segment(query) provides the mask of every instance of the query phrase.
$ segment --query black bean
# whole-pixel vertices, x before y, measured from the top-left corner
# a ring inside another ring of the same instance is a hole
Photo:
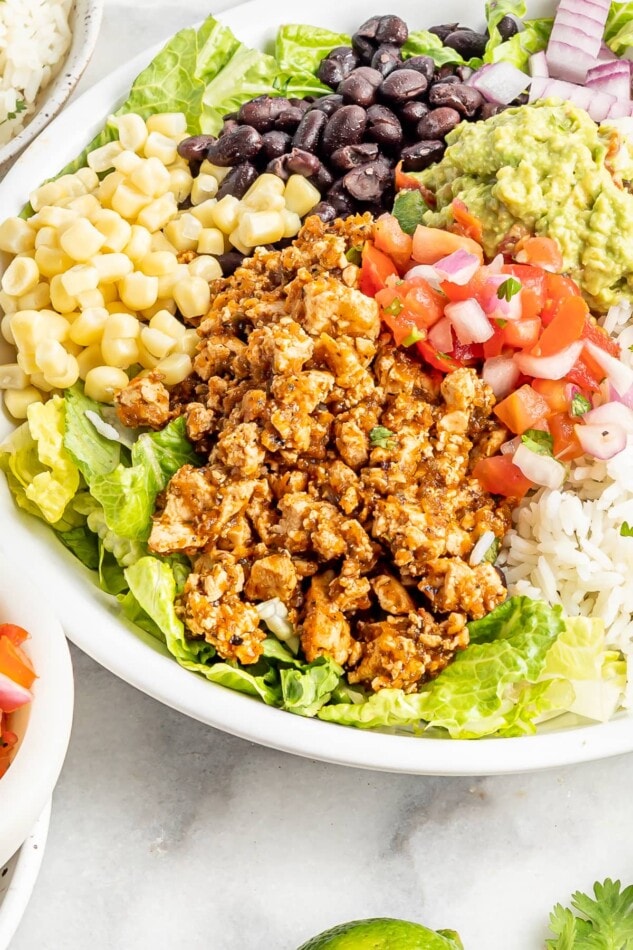
[[[333,205],[326,201],[320,201],[310,213],[316,215],[327,224],[336,218],[337,214],[336,210]]]
[[[342,179],[336,182],[328,192],[326,198],[327,203],[334,207],[337,217],[346,217],[353,213],[355,204],[350,194],[347,192]]]
[[[323,134],[321,146],[321,153],[326,157],[330,155],[337,149],[347,145],[354,145],[360,143],[365,130],[367,118],[365,110],[356,105],[344,105],[333,114],[329,119]]]
[[[412,100],[401,106],[398,110],[398,114],[402,124],[408,127],[416,126],[421,119],[428,113],[429,107],[423,102],[416,100]]]
[[[259,173],[255,166],[248,162],[245,162],[234,166],[221,183],[216,196],[217,200],[229,195],[241,199],[258,177]]]
[[[330,94],[322,97],[316,100],[311,106],[311,111],[322,111],[328,118],[336,111],[343,105],[343,96],[336,94]]]
[[[356,68],[361,65],[360,57],[350,46],[341,46],[333,49],[321,62],[317,71],[317,75],[321,82],[334,88]]]
[[[373,55],[371,63],[371,67],[375,69],[385,77],[396,68],[402,65],[402,60],[399,47],[385,45],[379,47]]]
[[[305,113],[294,135],[292,142],[293,147],[301,148],[311,152],[317,152],[323,132],[328,120],[323,112],[315,110],[311,110]]]
[[[528,93],[522,93],[513,100],[512,105],[526,105],[529,101],[529,97]]]
[[[203,161],[207,156],[208,147],[215,142],[215,136],[201,134],[188,137],[184,139],[178,144],[177,149],[178,155],[188,161]]]
[[[507,109],[508,105],[497,104],[489,102],[485,102],[481,108],[480,113],[480,118],[484,120],[499,114]]]
[[[287,156],[284,156],[286,162],[286,166],[291,173],[302,175],[307,177],[317,174],[321,167],[321,163],[318,157],[311,153],[303,149],[294,147]]]
[[[241,123],[251,126],[261,133],[272,130],[279,112],[291,105],[286,97],[274,97],[263,95],[255,98],[243,104],[238,112],[238,118]]]
[[[362,37],[370,40],[375,41],[380,24],[381,16],[374,15],[362,23],[354,34],[354,36]]]
[[[386,15],[380,17],[375,34],[375,39],[379,45],[388,44],[400,47],[405,43],[408,38],[409,32],[406,22],[399,17],[394,15]]]
[[[289,106],[279,113],[276,118],[274,124],[275,129],[291,133],[295,132],[303,117],[303,113],[301,109],[289,105]]]
[[[418,139],[434,140],[442,139],[462,121],[462,117],[457,110],[447,107],[441,107],[430,111],[422,118],[418,124],[416,130],[416,135]]]
[[[309,176],[309,180],[321,194],[326,194],[334,183],[335,177],[325,164],[320,163],[320,167],[315,174]]]
[[[435,74],[435,79],[440,81],[456,77],[456,65],[451,63],[447,63],[438,67]]]
[[[376,160],[379,155],[379,150],[378,145],[374,142],[366,142],[356,145],[350,145],[340,148],[333,152],[330,158],[330,164],[336,169],[340,171],[348,171],[360,165]]]
[[[416,55],[405,60],[400,68],[412,69],[422,73],[429,83],[433,79],[435,72],[435,64],[431,57],[423,55]]]
[[[352,45],[355,51],[359,56],[362,64],[370,65],[376,48],[375,44],[371,40],[357,34],[352,35]]]
[[[467,66],[456,66],[456,75],[461,82],[466,82],[470,77],[473,74],[474,70]]]
[[[416,143],[403,149],[401,153],[402,165],[404,171],[419,171],[424,169],[435,162],[440,160],[445,150],[445,143],[441,141],[424,140]]]
[[[515,35],[519,30],[518,24],[512,16],[506,15],[501,19],[497,25],[497,28],[501,37],[504,41]]]
[[[381,197],[389,181],[390,169],[381,162],[377,161],[353,169],[346,174],[343,179],[343,184],[347,192],[358,201],[375,201]]]
[[[373,105],[367,111],[367,118],[368,122],[365,136],[371,141],[376,142],[384,149],[389,152],[399,149],[402,143],[403,131],[400,122],[394,112],[385,106],[379,105]]]
[[[219,138],[239,127],[240,123],[234,118],[229,118],[225,117],[221,131],[220,129]]]
[[[342,95],[345,103],[366,107],[376,102],[376,91],[384,80],[379,71],[366,66],[361,66],[356,69],[337,86],[337,93]]]
[[[227,277],[233,274],[237,268],[241,265],[244,259],[244,255],[237,251],[231,251],[217,256],[216,258],[222,270],[223,276]]]
[[[262,138],[261,157],[268,161],[281,155],[290,150],[292,139],[289,134],[281,131],[272,130],[263,134]]]
[[[428,31],[436,35],[444,42],[445,37],[457,30],[459,23],[451,23],[449,24],[444,24],[430,27]]]
[[[207,151],[207,156],[210,161],[219,166],[234,166],[244,161],[255,157],[261,149],[261,135],[251,126],[243,125],[229,132],[210,145]]]
[[[434,85],[429,92],[429,103],[434,106],[445,106],[455,109],[463,116],[471,119],[484,102],[482,95],[474,87],[461,83],[456,84],[440,83]]]
[[[287,167],[287,156],[285,154],[274,158],[267,164],[265,171],[266,173],[275,175],[285,181],[287,181],[291,174]]]
[[[305,98],[307,99],[291,98],[288,100],[290,105],[298,108],[304,113],[310,110],[312,103],[311,97]]]
[[[455,50],[466,59],[483,56],[487,43],[487,37],[483,34],[468,29],[460,28],[447,35],[443,40],[444,45],[449,47]]]
[[[382,81],[379,90],[380,97],[391,103],[398,104],[417,98],[425,92],[428,84],[424,75],[416,70],[402,68],[394,71]]]

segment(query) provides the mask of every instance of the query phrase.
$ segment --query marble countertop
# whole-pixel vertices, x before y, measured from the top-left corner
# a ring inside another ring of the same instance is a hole
[[[607,875],[633,882],[632,756],[525,776],[447,779],[394,775],[335,767],[258,747],[194,722],[135,691],[73,648],[76,683],[75,722],[67,759],[55,794],[49,838],[41,874],[11,950],[263,950],[292,950],[314,933],[347,919],[392,915],[459,930],[468,950],[538,950],[543,947],[550,907]],[[201,0],[162,5],[158,0],[107,1],[98,49],[82,81],[78,93],[139,51],[210,11]]]

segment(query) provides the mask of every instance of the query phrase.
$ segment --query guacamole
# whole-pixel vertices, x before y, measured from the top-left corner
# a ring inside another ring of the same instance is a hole
[[[633,298],[633,195],[627,189],[633,178],[633,155],[614,127],[598,127],[583,110],[557,100],[549,100],[510,109],[488,120],[461,124],[446,138],[449,145],[442,161],[416,176],[436,196],[437,208],[424,213],[424,224],[444,228],[452,223],[451,201],[458,196],[482,223],[484,249],[491,258],[512,226],[526,227],[530,234],[551,236],[559,243],[566,271],[577,280],[592,308],[604,311],[622,295]]]

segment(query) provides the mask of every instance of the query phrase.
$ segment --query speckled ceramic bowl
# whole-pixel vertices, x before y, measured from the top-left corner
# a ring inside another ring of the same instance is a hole
[[[9,142],[0,148],[0,175],[6,173],[21,152],[46,126],[55,115],[59,112],[79,80],[94,50],[100,27],[103,9],[103,0],[75,0],[70,17],[72,40],[64,62],[52,83],[42,91],[39,98],[37,111],[32,115],[24,128]]]

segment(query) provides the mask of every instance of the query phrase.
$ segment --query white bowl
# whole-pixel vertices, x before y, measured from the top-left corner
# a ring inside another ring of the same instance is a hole
[[[10,944],[24,914],[40,870],[47,839],[51,808],[51,802],[49,801],[19,850],[0,869],[0,950],[9,950]]]
[[[42,131],[49,122],[61,109],[79,80],[94,50],[99,32],[103,9],[103,0],[75,0],[70,17],[72,36],[71,44],[55,78],[39,95],[37,111],[30,117],[25,127],[9,142],[0,148],[0,175],[6,171],[24,148]]]
[[[0,867],[14,854],[24,841],[50,798],[61,769],[70,737],[74,699],[72,669],[68,647],[62,628],[54,616],[52,601],[43,596],[38,584],[36,573],[15,570],[6,559],[0,556],[0,621],[18,624],[28,630],[31,636],[25,645],[38,677],[33,686],[33,702],[17,711],[10,719],[11,727],[19,736],[17,751],[7,772],[0,780]]]

